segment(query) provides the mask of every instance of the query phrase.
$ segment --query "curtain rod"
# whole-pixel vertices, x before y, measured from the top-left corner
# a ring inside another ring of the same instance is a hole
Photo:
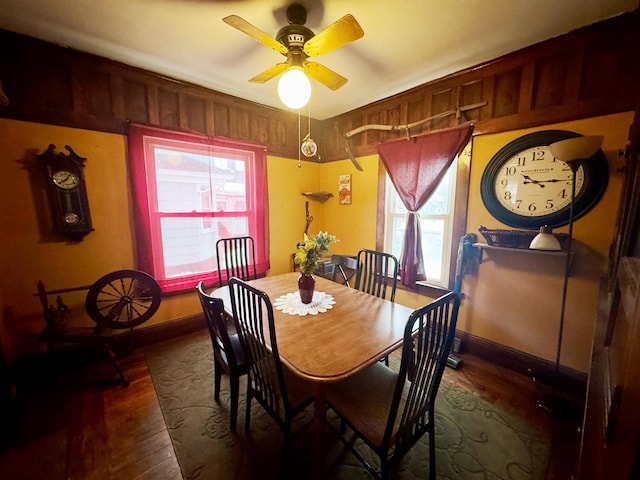
[[[444,112],[439,113],[414,122],[403,125],[395,125],[369,124],[358,127],[347,132],[343,135],[347,139],[345,149],[354,165],[359,171],[363,171],[362,167],[357,162],[351,151],[349,139],[353,136],[368,130],[399,131],[404,130],[407,132],[407,136],[409,139],[409,130],[433,120],[446,117],[455,114],[459,117],[461,112],[481,107],[487,105],[489,102],[482,102],[468,105]]]

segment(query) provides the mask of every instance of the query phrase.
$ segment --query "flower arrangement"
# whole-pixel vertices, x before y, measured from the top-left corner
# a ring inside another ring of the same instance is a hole
[[[297,250],[294,257],[294,263],[300,266],[300,271],[306,275],[312,275],[318,268],[318,262],[322,255],[328,251],[330,244],[339,241],[336,237],[325,232],[320,231],[310,239],[305,233],[304,237],[304,241],[296,244]]]

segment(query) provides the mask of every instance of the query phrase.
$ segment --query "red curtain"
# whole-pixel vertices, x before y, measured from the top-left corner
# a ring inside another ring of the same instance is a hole
[[[400,262],[400,272],[402,284],[411,287],[418,281],[426,279],[422,255],[420,221],[417,212],[426,202],[432,194],[455,158],[469,141],[473,131],[473,125],[431,133],[408,139],[397,140],[378,145],[378,152],[393,184],[408,212],[406,228]]]

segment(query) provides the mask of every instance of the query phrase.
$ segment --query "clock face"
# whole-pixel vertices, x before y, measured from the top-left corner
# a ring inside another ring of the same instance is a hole
[[[526,135],[515,140],[506,145],[491,159],[484,172],[481,183],[481,195],[486,208],[496,218],[502,222],[513,227],[536,229],[544,225],[554,228],[568,223],[571,204],[572,184],[572,172],[567,164],[554,158],[549,149],[550,143],[579,136],[577,133],[558,130],[547,130]],[[574,219],[583,215],[595,205],[604,193],[608,180],[608,164],[600,150],[594,156],[582,163],[575,173],[575,186]]]
[[[517,215],[535,218],[554,214],[568,207],[571,201],[572,181],[572,172],[566,163],[559,161],[553,157],[548,146],[535,146],[516,153],[506,160],[495,176],[494,189],[498,202],[507,210]],[[582,166],[576,171],[576,196],[579,195],[584,185],[584,170]]]
[[[60,188],[67,190],[70,190],[75,188],[79,185],[80,181],[79,176],[71,172],[64,170],[60,170],[53,173],[52,178],[54,184]]]

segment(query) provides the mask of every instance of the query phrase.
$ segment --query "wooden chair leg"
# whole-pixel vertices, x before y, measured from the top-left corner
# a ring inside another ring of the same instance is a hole
[[[230,402],[231,402],[230,417],[230,428],[231,432],[235,432],[236,428],[239,398],[239,378],[236,376],[230,376],[230,393],[231,397]]]
[[[429,446],[429,464],[430,480],[436,480],[436,460],[435,456],[436,452],[435,445],[435,436],[434,417],[433,408],[429,412],[429,424],[428,428]]]
[[[288,453],[291,436],[291,425],[290,423],[285,426],[284,431],[283,445],[282,449],[281,458],[281,475],[284,479],[288,478]]]
[[[249,435],[250,431],[250,425],[251,403],[251,396],[249,392],[249,389],[247,389],[246,402],[245,426],[245,435]]]
[[[219,400],[221,383],[222,368],[219,364],[217,359],[214,357],[214,398],[216,401]]]

